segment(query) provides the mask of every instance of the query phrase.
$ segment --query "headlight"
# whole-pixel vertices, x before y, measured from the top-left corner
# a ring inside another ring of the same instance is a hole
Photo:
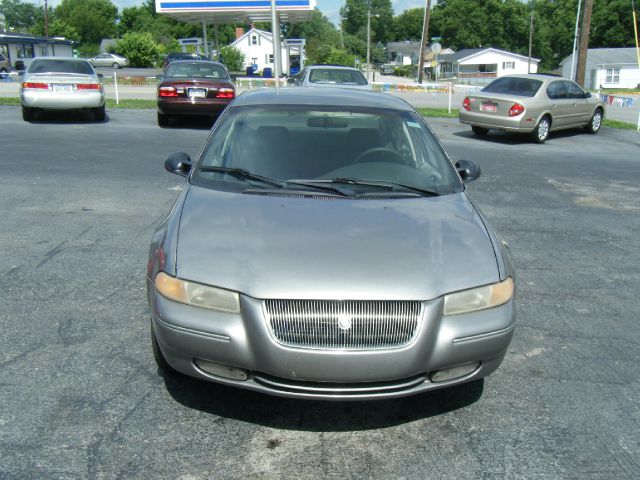
[[[513,297],[514,291],[514,284],[512,278],[507,278],[505,281],[498,283],[475,288],[445,295],[443,313],[445,315],[452,315],[471,312],[495,307],[503,304],[507,302]]]
[[[182,303],[203,308],[212,309],[232,313],[240,313],[239,298],[238,293],[222,289],[182,280],[171,276],[163,272],[159,272],[155,279],[155,287],[160,294],[169,299]]]

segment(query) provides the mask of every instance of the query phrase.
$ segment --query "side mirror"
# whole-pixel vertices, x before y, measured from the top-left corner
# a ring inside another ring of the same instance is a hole
[[[296,78],[294,77],[288,77],[286,82],[288,86],[289,85],[295,85],[296,81]]]
[[[192,166],[192,161],[190,157],[187,153],[182,152],[178,152],[169,156],[165,162],[165,168],[168,172],[176,174],[183,176],[187,176],[191,170]]]
[[[104,74],[100,73],[97,74],[98,79],[102,79],[100,80],[104,79]]]
[[[591,92],[586,92],[585,94],[585,98],[591,98],[592,96]]]
[[[159,80],[161,80],[163,76],[162,74],[158,74],[160,75],[156,75],[156,79]]]
[[[25,73],[25,71],[24,70],[20,70],[19,72],[18,70],[18,75],[21,77],[23,77]]]
[[[455,165],[456,169],[458,172],[461,178],[465,183],[470,182],[479,178],[481,174],[481,170],[478,164],[473,161],[467,160],[459,160]]]

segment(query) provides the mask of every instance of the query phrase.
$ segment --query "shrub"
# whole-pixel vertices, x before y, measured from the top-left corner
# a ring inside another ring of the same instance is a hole
[[[149,67],[154,66],[157,60],[164,52],[164,48],[152,38],[151,32],[129,32],[116,42],[115,51],[118,54],[127,57],[132,67]]]
[[[227,46],[220,49],[220,58],[221,62],[226,66],[229,71],[235,71],[237,72],[242,70],[244,61],[244,55],[241,51],[234,47]]]

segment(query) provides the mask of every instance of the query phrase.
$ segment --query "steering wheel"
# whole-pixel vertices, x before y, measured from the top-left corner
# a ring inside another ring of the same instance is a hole
[[[378,158],[365,159],[367,157],[379,154],[386,155],[393,158],[390,163],[406,164],[405,160],[402,155],[395,151],[391,149],[384,147],[375,147],[370,149],[366,150],[358,155],[352,162],[352,164],[368,162],[375,161],[382,161]]]

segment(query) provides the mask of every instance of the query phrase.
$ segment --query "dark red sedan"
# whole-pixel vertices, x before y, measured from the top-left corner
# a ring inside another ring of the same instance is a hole
[[[189,61],[175,61],[169,64],[160,79],[157,92],[158,110],[157,117],[159,126],[167,126],[170,116],[202,116],[217,117],[235,97],[235,88],[229,73],[222,64],[208,61],[191,60]]]

